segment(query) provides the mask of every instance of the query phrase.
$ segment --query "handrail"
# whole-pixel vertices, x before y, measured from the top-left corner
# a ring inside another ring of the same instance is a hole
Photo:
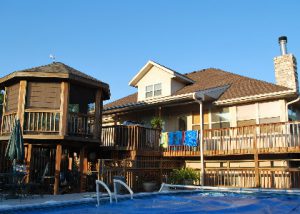
[[[96,190],[97,202],[97,206],[101,205],[100,204],[99,191],[99,185],[102,185],[106,190],[107,191],[110,198],[110,203],[112,203],[112,194],[109,188],[103,181],[97,180],[96,181]]]
[[[120,180],[116,179],[113,179],[114,191],[114,195],[116,203],[117,201],[117,192],[116,183],[118,183],[124,186],[129,192],[131,196],[131,199],[133,199],[133,192],[129,186],[124,182]]]
[[[201,189],[204,187],[202,186],[187,185],[183,185],[169,184],[163,183],[162,182],[161,187],[158,192],[162,192],[165,186],[166,187],[182,188],[193,189]]]
[[[44,108],[46,109],[25,109],[24,112],[27,113],[60,113],[60,110],[58,109],[48,109]]]

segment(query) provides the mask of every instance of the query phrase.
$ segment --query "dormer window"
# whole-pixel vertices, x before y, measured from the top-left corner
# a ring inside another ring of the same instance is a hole
[[[161,83],[157,83],[159,84],[154,84],[154,96],[160,96],[162,93]]]
[[[153,85],[148,85],[150,86],[146,86],[146,98],[152,97],[153,95]]]
[[[146,98],[149,98],[155,96],[160,96],[162,94],[162,90],[161,83],[157,83],[159,84],[155,84],[146,86]]]

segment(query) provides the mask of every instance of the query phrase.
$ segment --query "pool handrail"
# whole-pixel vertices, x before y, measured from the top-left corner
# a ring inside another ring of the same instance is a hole
[[[100,204],[100,200],[99,189],[99,185],[101,185],[105,188],[108,193],[110,199],[110,203],[112,203],[112,193],[109,188],[104,182],[100,180],[96,180],[96,190],[97,202],[97,206],[101,205]]]
[[[160,190],[157,192],[163,192],[163,191],[165,187],[182,188],[190,189],[201,190],[206,191],[204,190],[217,191],[225,191],[225,192],[229,191],[234,192],[238,192],[243,193],[243,192],[262,193],[268,193],[287,194],[293,194],[300,195],[300,190],[294,189],[282,189],[254,188],[249,188],[229,187],[224,187],[204,186],[200,186],[186,185],[182,185],[170,184],[162,183],[161,186]]]
[[[125,187],[129,192],[132,200],[133,198],[133,194],[134,194],[130,187],[124,182],[118,179],[113,179],[114,191],[114,195],[116,203],[117,201],[117,191],[116,184],[118,183]]]
[[[165,187],[170,187],[177,188],[175,187],[179,188],[194,189],[200,189],[203,187],[201,186],[187,185],[183,185],[171,184],[163,183],[162,182],[161,187],[158,192],[162,192]]]

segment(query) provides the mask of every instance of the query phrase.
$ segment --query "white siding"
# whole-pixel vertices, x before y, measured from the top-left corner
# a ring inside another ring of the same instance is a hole
[[[171,81],[172,75],[164,71],[157,67],[153,66],[146,74],[138,83],[138,101],[145,100],[145,90],[146,86],[155,84],[160,83],[162,84],[162,95],[160,96],[155,97],[155,98],[163,96],[167,96],[171,95]]]
[[[185,86],[186,85],[182,83],[177,81],[178,80],[172,79],[171,82],[171,93],[173,94]]]

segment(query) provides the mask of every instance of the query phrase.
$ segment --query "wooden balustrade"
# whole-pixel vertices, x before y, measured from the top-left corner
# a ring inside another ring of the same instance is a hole
[[[89,138],[92,137],[93,133],[95,117],[94,115],[78,113],[73,113],[69,112],[68,119],[68,133],[70,136],[87,137]]]
[[[205,168],[205,185],[213,186],[236,187],[244,188],[257,187],[255,179],[255,169],[251,168],[232,168],[228,169],[224,168]],[[300,168],[260,168],[259,171],[260,186],[258,187],[265,188],[287,189],[294,188],[300,188]]]
[[[255,181],[255,171],[254,169],[246,168],[240,168],[222,169],[218,168],[208,169],[209,168],[205,169],[205,185],[212,186],[236,187],[254,187],[256,186]]]
[[[280,153],[289,152],[300,152],[300,121],[293,121],[295,122],[277,123],[265,124],[241,127],[237,127],[220,129],[214,129],[204,130],[203,135],[203,139],[204,155],[212,156],[215,155],[248,154],[253,154],[256,148],[258,153],[265,153],[276,152]],[[164,151],[165,156],[200,156],[200,151],[199,146],[193,147],[182,145],[178,146],[168,146]]]
[[[101,145],[104,147],[115,147],[131,149],[142,150],[151,150],[158,151],[160,148],[159,144],[160,134],[160,130],[156,129],[147,128],[139,126],[131,126],[118,125],[114,126],[110,126],[102,127]]]
[[[119,160],[105,159],[101,159],[98,163],[98,167],[97,171],[99,179],[103,180],[106,184],[112,184],[114,176],[123,176],[126,178],[126,182],[135,192],[139,191],[143,191],[143,183],[148,181],[155,181],[159,189],[160,182],[167,182],[168,178],[170,175],[173,169],[177,169],[183,167],[184,164],[182,160],[131,160],[127,159]]]
[[[14,126],[15,122],[16,112],[8,112],[4,114],[2,118],[1,129],[1,134],[4,135],[9,135],[11,132]]]
[[[59,110],[44,110],[46,109],[41,110],[27,109],[26,111],[25,109],[24,126],[24,134],[57,134],[59,131],[60,118],[60,114]]]

